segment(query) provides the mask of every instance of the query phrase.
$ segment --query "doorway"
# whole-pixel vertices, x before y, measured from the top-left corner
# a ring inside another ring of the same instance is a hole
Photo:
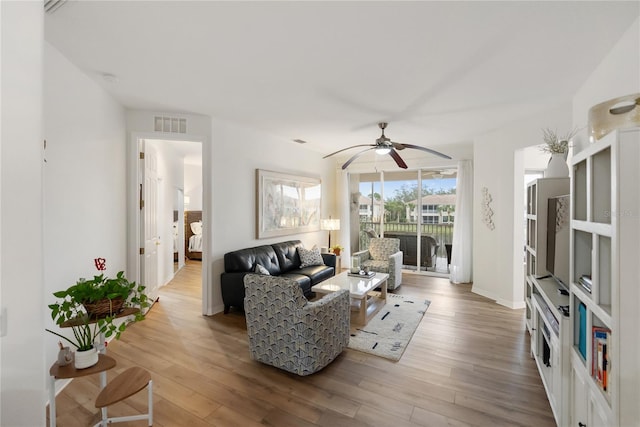
[[[147,287],[146,293],[153,302],[158,298],[159,289],[170,282],[179,271],[192,258],[188,258],[189,242],[189,224],[186,219],[195,211],[202,212],[202,142],[145,138],[139,140],[140,156],[141,163],[138,183],[142,197],[140,205],[140,244],[143,249],[140,260],[140,274],[139,281]],[[201,269],[202,248],[197,263],[197,268]]]

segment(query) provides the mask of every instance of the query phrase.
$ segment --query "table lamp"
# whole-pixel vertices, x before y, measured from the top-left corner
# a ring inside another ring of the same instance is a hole
[[[329,235],[328,242],[328,247],[330,250],[331,246],[331,231],[336,230],[340,230],[340,220],[338,219],[334,219],[328,218],[330,219],[321,219],[321,229],[324,230],[328,231]]]

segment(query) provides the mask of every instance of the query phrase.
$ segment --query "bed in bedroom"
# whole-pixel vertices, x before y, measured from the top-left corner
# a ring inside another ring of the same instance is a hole
[[[185,253],[187,258],[193,260],[202,260],[202,211],[185,211]]]

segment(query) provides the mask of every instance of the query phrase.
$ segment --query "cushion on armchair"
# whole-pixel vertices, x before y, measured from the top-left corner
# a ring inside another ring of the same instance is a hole
[[[372,238],[370,241],[369,247],[368,249],[372,259],[378,261],[388,261],[389,257],[400,250],[400,243],[399,239],[391,238]]]

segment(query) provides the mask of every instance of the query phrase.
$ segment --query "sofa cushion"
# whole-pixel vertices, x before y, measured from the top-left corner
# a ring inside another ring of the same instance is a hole
[[[270,275],[269,271],[264,267],[260,264],[256,263],[254,268],[253,271],[255,273],[263,275]]]
[[[311,266],[317,266],[324,265],[323,259],[319,249],[316,248],[308,250],[302,247],[297,248],[300,259],[300,268],[303,268]]]
[[[280,269],[280,272],[286,272],[300,268],[300,260],[297,249],[299,247],[303,247],[301,240],[293,240],[291,241],[276,243],[271,245],[277,257]]]
[[[307,276],[311,279],[311,286],[315,285],[321,282],[334,276],[334,267],[328,267],[324,265],[318,266],[308,266],[297,271],[301,274]]]
[[[271,275],[277,275],[281,272],[279,261],[271,245],[265,245],[256,247],[243,249],[226,253],[224,256],[225,272],[229,273],[238,272],[252,272],[256,264],[260,264],[268,270]]]
[[[285,277],[295,281],[299,284],[305,296],[311,293],[311,289],[312,283],[310,277],[302,274],[298,274],[296,270],[296,272],[290,272],[281,274],[280,277]]]

